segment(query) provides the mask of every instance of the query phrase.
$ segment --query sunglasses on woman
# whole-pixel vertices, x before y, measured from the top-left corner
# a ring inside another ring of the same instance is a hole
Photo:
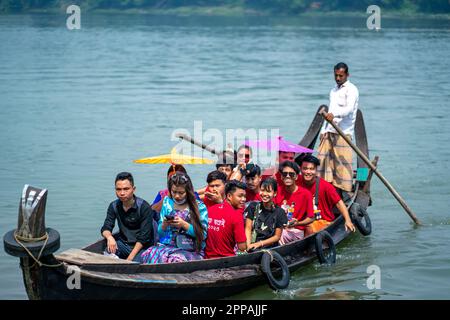
[[[187,183],[189,180],[188,176],[186,174],[182,173],[175,173],[170,177],[171,181],[176,182]]]

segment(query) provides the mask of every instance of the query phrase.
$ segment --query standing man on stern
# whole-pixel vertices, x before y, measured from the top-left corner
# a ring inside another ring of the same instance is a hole
[[[135,188],[133,176],[127,172],[121,172],[116,176],[115,183],[115,190],[117,199],[110,204],[107,211],[107,216],[101,231],[102,236],[107,240],[107,251],[112,254],[116,254],[120,258],[132,261],[140,262],[140,254],[148,247],[154,244],[154,236],[152,218],[153,220],[153,211],[148,203],[144,200],[134,195]],[[119,230],[119,235],[115,238],[112,234],[117,219]]]
[[[348,192],[352,191],[353,174],[352,165],[352,149],[344,139],[336,131],[327,121],[322,128],[320,136],[320,144],[318,150],[318,157],[320,161],[320,167],[318,171],[319,176],[331,183],[338,189]],[[334,74],[336,85],[330,92],[329,110],[325,117],[330,121],[334,121],[350,139],[353,137],[356,117],[358,107],[359,93],[357,87],[348,80],[349,74],[348,67],[345,63],[341,62],[334,67]]]

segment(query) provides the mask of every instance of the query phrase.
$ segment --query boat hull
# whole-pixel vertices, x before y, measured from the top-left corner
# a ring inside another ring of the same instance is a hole
[[[28,288],[27,292],[33,292],[28,298],[45,300],[66,299],[94,300],[99,299],[129,299],[133,300],[148,299],[154,300],[215,299],[225,298],[267,283],[265,275],[261,270],[260,263],[263,252],[255,252],[248,255],[217,259],[213,259],[198,261],[195,266],[191,262],[156,265],[90,265],[78,266],[65,263],[61,266],[56,268],[44,267],[25,268],[23,273],[34,274],[34,286]],[[309,263],[317,258],[314,247],[315,236],[313,235],[304,239],[271,249],[280,254],[287,262],[290,272],[294,272],[302,266]],[[337,245],[350,235],[345,229],[343,217],[340,217],[326,229],[332,237]],[[56,265],[61,262],[53,256],[47,256],[43,263]],[[277,268],[273,274],[278,277],[282,271]],[[78,273],[80,281],[77,288],[76,273]]]
[[[77,299],[95,300],[100,299],[128,299],[135,300],[144,299],[167,300],[218,299],[228,297],[267,283],[266,274],[262,271],[261,262],[264,252],[258,251],[248,254],[231,257],[167,264],[144,265],[123,261],[93,263],[82,259],[68,260],[61,257],[64,253],[55,256],[50,254],[40,258],[44,265],[38,266],[28,257],[20,256],[25,287],[29,298],[34,300]],[[316,259],[316,235],[311,235],[303,239],[270,249],[277,252],[285,261],[291,273]],[[348,207],[357,202],[365,211],[370,203],[369,187],[370,179],[366,181],[356,181],[355,186],[355,196],[344,199]],[[335,245],[339,244],[346,238],[353,234],[346,231],[343,216],[338,216],[336,220],[325,229],[332,238]],[[324,119],[317,112],[301,144],[313,149]],[[362,114],[358,110],[356,137],[356,142],[368,154],[368,150]],[[105,248],[105,240],[100,240],[78,251],[82,256],[88,253],[100,255]],[[270,271],[278,278],[283,272],[279,267]]]

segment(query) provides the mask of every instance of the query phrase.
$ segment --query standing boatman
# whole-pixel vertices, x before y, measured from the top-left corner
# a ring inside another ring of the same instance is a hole
[[[320,166],[318,172],[319,176],[331,183],[340,191],[351,192],[353,179],[352,160],[352,149],[344,139],[336,131],[328,122],[325,122],[320,134],[320,144],[318,150],[318,157],[320,161]],[[348,80],[349,74],[348,67],[345,63],[341,62],[334,66],[334,74],[336,85],[330,92],[329,110],[325,117],[328,121],[334,121],[351,140],[353,136],[356,117],[358,107],[359,93],[357,87]]]

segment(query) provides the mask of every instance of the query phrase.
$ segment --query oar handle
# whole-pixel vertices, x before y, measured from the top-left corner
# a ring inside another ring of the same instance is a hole
[[[324,118],[327,122],[331,124],[333,127],[344,139],[360,157],[367,164],[371,170],[376,171],[376,168],[363,152],[355,145],[353,143],[333,121],[329,121],[326,117],[327,113],[323,107],[319,112]]]
[[[205,150],[210,152],[215,155],[220,156],[222,153],[222,151],[217,151],[216,149],[206,145],[202,143],[197,141],[191,137],[185,134],[179,133],[175,135],[176,137],[187,141],[191,143],[192,144],[196,145]]]
[[[405,210],[407,213],[416,224],[421,224],[419,220],[400,195],[384,176],[379,172],[377,168],[367,157],[351,140],[333,121],[329,121],[326,117],[327,113],[323,107],[319,112],[324,118],[327,122],[331,124],[333,127],[344,139],[358,155],[381,180],[396,199]]]

